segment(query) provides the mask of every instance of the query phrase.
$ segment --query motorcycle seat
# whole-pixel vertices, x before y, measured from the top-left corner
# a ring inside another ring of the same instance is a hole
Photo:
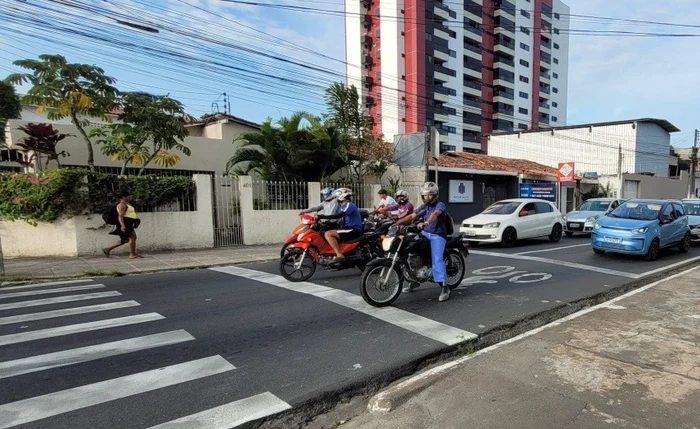
[[[464,234],[462,233],[455,233],[457,234],[448,235],[446,239],[446,247],[452,247],[462,242],[462,239]]]

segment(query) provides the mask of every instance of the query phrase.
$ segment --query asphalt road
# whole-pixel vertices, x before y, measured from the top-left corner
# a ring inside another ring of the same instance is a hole
[[[614,255],[593,255],[587,238],[574,237],[555,244],[543,241],[525,242],[510,250],[483,245],[472,251],[464,284],[444,303],[437,302],[439,288],[427,284],[410,294],[403,294],[392,308],[377,310],[364,304],[359,295],[359,271],[328,272],[320,269],[308,284],[290,284],[279,277],[276,263],[125,277],[63,284],[0,289],[0,427],[69,429],[125,428],[227,428],[308,402],[343,388],[380,381],[388,372],[499,326],[664,270],[700,256],[700,247],[685,256],[671,249],[655,262]]]

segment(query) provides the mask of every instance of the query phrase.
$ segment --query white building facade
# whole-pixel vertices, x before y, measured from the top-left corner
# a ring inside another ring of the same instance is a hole
[[[435,126],[440,133],[441,150],[486,152],[488,142],[485,136],[493,132],[565,125],[568,87],[569,7],[559,0],[464,0],[457,2],[438,0],[345,0],[347,81],[360,89],[362,101],[374,123],[374,131],[391,139],[394,135],[426,131],[426,127]]]

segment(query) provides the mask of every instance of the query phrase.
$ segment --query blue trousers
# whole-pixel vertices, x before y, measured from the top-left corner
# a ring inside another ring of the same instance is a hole
[[[445,282],[446,280],[446,265],[443,257],[446,244],[446,239],[440,235],[428,233],[424,231],[422,235],[429,239],[431,252],[433,280],[438,283]]]

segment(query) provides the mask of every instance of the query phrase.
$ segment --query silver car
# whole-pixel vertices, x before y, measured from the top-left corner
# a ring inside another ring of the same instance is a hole
[[[625,201],[613,198],[594,198],[585,201],[575,210],[564,216],[565,224],[565,234],[570,237],[576,233],[587,234],[591,233],[596,222],[601,216],[605,216]]]
[[[685,199],[682,200],[684,208],[688,217],[690,229],[691,229],[691,241],[695,243],[700,243],[700,199]]]

